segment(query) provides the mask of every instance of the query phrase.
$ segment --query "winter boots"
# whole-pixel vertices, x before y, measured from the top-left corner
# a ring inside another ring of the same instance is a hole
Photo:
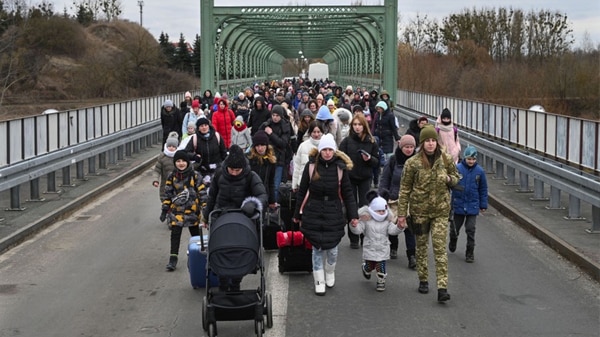
[[[387,275],[383,273],[379,273],[378,271],[377,276],[377,281],[376,290],[380,292],[386,291],[385,290],[385,280]]]
[[[427,294],[429,292],[429,288],[428,283],[427,281],[420,281],[419,283],[418,292],[423,294]]]
[[[409,268],[414,270],[415,269],[417,264],[416,261],[415,253],[415,249],[408,249],[410,250],[406,250],[406,252],[408,260],[408,266]]]
[[[438,302],[445,302],[449,300],[450,300],[450,295],[447,291],[447,289],[441,288],[439,289],[438,290]]]
[[[390,252],[390,259],[397,259],[398,257],[397,249],[391,249]]]
[[[319,296],[324,296],[326,291],[325,276],[325,272],[323,269],[319,269],[321,270],[313,271],[314,282],[315,284],[315,294]]]
[[[329,289],[330,288],[334,287],[335,283],[335,269],[336,265],[335,263],[331,265],[326,262],[325,263],[324,269],[325,271],[325,279],[326,285]]]
[[[173,271],[177,268],[176,267],[178,261],[178,257],[176,254],[172,254],[169,259],[169,261],[167,265],[166,266],[166,270],[169,271]]]
[[[366,271],[366,263],[363,263],[361,267],[361,268],[364,278],[368,280],[371,279],[371,272]]]
[[[455,237],[450,237],[449,246],[449,251],[451,252],[455,252],[457,247],[457,238]]]
[[[466,255],[465,253],[466,259],[464,260],[468,263],[473,263],[474,261],[474,247],[472,246],[468,246],[466,250]]]

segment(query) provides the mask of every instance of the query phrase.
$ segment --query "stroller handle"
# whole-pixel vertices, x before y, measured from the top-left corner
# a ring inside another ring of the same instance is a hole
[[[245,215],[244,211],[240,208],[231,208],[227,209],[216,209],[210,212],[209,214],[208,223],[211,224],[213,219],[214,218],[224,214],[231,213],[241,213]],[[259,213],[259,220],[262,225],[262,211],[258,211]]]

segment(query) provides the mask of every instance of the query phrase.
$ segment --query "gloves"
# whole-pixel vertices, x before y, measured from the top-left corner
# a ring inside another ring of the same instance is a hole
[[[199,154],[195,154],[191,159],[191,161],[193,161],[198,164],[201,163],[202,159],[202,158]]]
[[[167,211],[165,210],[164,209],[161,213],[159,218],[161,222],[164,222],[166,219]]]
[[[248,202],[246,202],[241,208],[241,209],[246,216],[250,218],[252,218],[255,214],[257,208],[256,204],[252,201]]]

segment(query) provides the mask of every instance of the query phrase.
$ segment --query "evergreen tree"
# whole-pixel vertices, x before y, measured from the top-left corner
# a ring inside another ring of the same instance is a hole
[[[191,63],[193,70],[194,75],[199,78],[201,73],[201,41],[200,37],[197,33],[196,36],[193,46],[193,50],[191,58]]]
[[[159,37],[159,43],[161,50],[165,57],[166,62],[169,68],[173,68],[175,64],[175,60],[174,58],[175,52],[175,48],[172,43],[170,43],[169,39],[169,35],[164,33],[165,32],[161,32],[161,34]]]

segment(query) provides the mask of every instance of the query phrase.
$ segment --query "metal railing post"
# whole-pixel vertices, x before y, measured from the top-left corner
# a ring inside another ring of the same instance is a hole
[[[581,216],[581,200],[573,195],[569,195],[569,204],[568,215],[563,218],[566,220],[585,220],[585,218]]]
[[[592,234],[599,234],[600,232],[600,207],[592,206],[592,228],[585,230],[589,233]]]
[[[6,209],[8,211],[22,211],[26,209],[26,208],[20,206],[20,185],[19,185],[12,187],[10,190],[10,208]]]
[[[560,202],[561,196],[561,190],[551,185],[550,190],[550,202],[548,206],[546,206],[546,209],[559,210],[561,210],[565,208],[561,206],[561,200]]]
[[[545,197],[544,196],[544,184],[542,180],[534,178],[534,194],[532,198],[530,198],[530,200],[535,201],[545,201],[549,199]]]
[[[504,184],[504,185],[509,186],[516,186],[516,171],[514,167],[507,166],[507,175],[506,173],[507,180]]]
[[[96,158],[97,157],[93,156],[89,158],[88,159],[88,173],[92,175],[92,174],[96,174]]]
[[[506,176],[504,174],[504,164],[501,162],[497,160],[496,159],[496,164],[495,177],[494,175],[493,179],[501,180],[505,180],[506,178]]]
[[[523,172],[519,172],[519,180],[520,182],[519,187],[517,190],[517,192],[522,193],[528,193],[532,192],[530,188],[529,187],[529,181],[528,176],[527,174]]]
[[[62,168],[62,182],[61,186],[65,187],[66,186],[75,186],[75,184],[72,184],[71,181],[71,167],[69,166],[67,166]]]
[[[26,201],[44,201],[45,199],[40,197],[40,190],[39,186],[40,184],[40,180],[39,178],[35,178],[30,181],[30,199]]]

